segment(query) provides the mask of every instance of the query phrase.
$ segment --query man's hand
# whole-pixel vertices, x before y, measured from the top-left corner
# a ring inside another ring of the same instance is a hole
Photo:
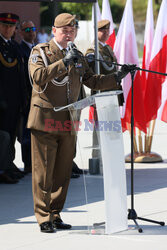
[[[135,70],[136,69],[136,65],[134,64],[126,64],[122,65],[121,69],[115,73],[114,73],[116,81],[118,82],[122,82],[120,81],[130,72]]]
[[[81,57],[81,56],[78,51],[77,49],[71,49],[73,50],[69,50],[65,57],[64,56],[63,61],[66,67],[68,67],[68,65],[72,63],[72,62],[77,63],[79,58]]]

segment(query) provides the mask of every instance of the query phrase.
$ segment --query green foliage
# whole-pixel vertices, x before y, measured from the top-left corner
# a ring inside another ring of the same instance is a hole
[[[61,4],[63,9],[65,12],[69,12],[73,14],[80,13],[78,14],[77,14],[79,19],[84,20],[91,20],[92,14],[92,4],[84,3],[68,3],[62,2]],[[110,1],[112,12],[114,22],[120,22],[122,15],[124,7],[124,0],[110,0]],[[98,1],[100,8],[102,8],[102,0],[100,0]]]
[[[62,10],[63,8],[64,12],[68,12],[72,14],[75,14],[76,15],[78,19],[87,20],[90,18],[91,14],[92,4],[86,3],[63,3],[62,1],[61,6],[62,4]]]
[[[41,3],[41,25],[44,26],[49,25],[47,26],[52,26],[55,16],[60,13],[67,12],[72,13],[70,14],[75,14],[79,20],[91,20],[92,14],[92,4],[88,3],[69,3],[65,2],[61,1],[63,2],[49,2],[51,3],[45,2]],[[137,22],[144,22],[146,17],[147,6],[148,0],[132,0],[133,6],[134,21]],[[120,23],[126,2],[126,0],[109,0],[110,4],[114,23]],[[153,0],[154,15],[155,19],[156,20],[162,0]],[[101,10],[102,8],[102,0],[98,1]]]

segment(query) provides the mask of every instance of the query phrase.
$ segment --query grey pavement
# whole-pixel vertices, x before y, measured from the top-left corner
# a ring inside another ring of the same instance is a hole
[[[0,187],[0,249],[3,250],[42,250],[46,249],[71,250],[79,249],[114,250],[136,250],[140,249],[147,250],[167,250],[167,226],[162,226],[152,223],[137,220],[144,233],[139,233],[136,229],[133,221],[128,220],[128,230],[110,235],[105,235],[103,225],[97,229],[92,227],[92,223],[104,221],[104,209],[103,178],[99,175],[90,175],[88,174],[77,179],[71,179],[68,195],[62,215],[63,220],[73,226],[71,230],[63,231],[58,230],[52,234],[45,234],[40,232],[34,215],[31,185],[31,173],[22,179],[18,184],[9,185],[1,184]],[[167,225],[167,128],[167,124],[157,121],[155,129],[152,150],[162,156],[164,160],[162,163],[146,164],[135,164],[134,178],[135,194],[134,201],[135,209],[139,217],[147,218],[159,221],[164,221]],[[79,150],[78,147],[76,161],[80,167],[86,169],[88,168],[88,159],[90,156],[90,150]],[[131,205],[130,176],[130,164],[126,164],[127,191],[128,209]],[[15,162],[22,170],[23,166],[21,159],[19,143],[16,143],[16,158]],[[124,136],[125,155],[130,153],[130,135],[126,132]],[[80,144],[87,142],[91,143],[91,134],[82,136],[78,135]]]

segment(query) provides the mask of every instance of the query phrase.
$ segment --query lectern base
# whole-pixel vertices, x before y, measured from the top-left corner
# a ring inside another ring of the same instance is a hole
[[[135,153],[134,156],[134,162],[137,163],[152,163],[161,162],[163,161],[161,156],[160,155],[156,153],[151,152],[149,153]],[[128,163],[132,162],[131,161],[131,154],[128,154],[125,158],[125,162]]]

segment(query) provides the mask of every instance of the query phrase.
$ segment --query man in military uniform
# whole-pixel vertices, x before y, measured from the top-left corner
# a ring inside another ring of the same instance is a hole
[[[112,64],[113,63],[117,63],[117,60],[115,55],[112,49],[109,45],[106,44],[106,42],[109,38],[110,22],[109,20],[106,19],[98,21],[98,33],[99,49],[100,69],[100,74],[105,74],[105,75],[113,73],[117,71],[118,69],[116,65]],[[89,65],[94,72],[95,72],[95,60],[92,60],[95,54],[94,44],[86,51],[86,56],[88,57]],[[119,104],[122,105],[123,103],[123,95],[120,99],[120,95],[119,98]],[[122,90],[122,88],[120,85],[120,90]],[[92,91],[92,94],[96,93]]]
[[[22,160],[24,164],[24,173],[26,174],[31,172],[31,139],[30,130],[26,128],[30,106],[30,103],[32,91],[32,87],[30,83],[28,69],[28,61],[30,54],[31,50],[34,46],[35,45],[36,33],[36,28],[34,24],[31,20],[26,20],[28,21],[23,21],[20,26],[20,32],[22,39],[21,44],[20,42],[21,52],[24,59],[24,68],[26,84],[27,92],[27,100],[28,104],[24,112],[23,117],[23,131],[21,143],[22,155]]]
[[[70,122],[70,115],[69,111],[54,112],[54,107],[60,107],[77,101],[80,91],[81,85],[83,84],[96,90],[100,89],[102,90],[111,89],[115,90],[119,88],[117,81],[119,81],[129,72],[117,72],[117,74],[111,74],[106,76],[102,75],[95,75],[90,69],[82,53],[75,48],[70,48],[66,46],[69,41],[74,41],[75,35],[75,16],[67,13],[62,13],[55,18],[54,25],[52,29],[54,36],[52,40],[47,43],[39,44],[33,48],[29,61],[29,69],[33,84],[31,104],[28,122],[28,128],[31,128],[32,156],[32,171],[33,193],[35,215],[40,226],[41,232],[52,232],[56,229],[70,229],[71,225],[63,223],[60,214],[63,208],[69,184],[75,147],[75,135],[69,126]]]
[[[99,59],[101,60],[100,65],[100,73],[103,74],[109,74],[115,72],[117,69],[117,67],[111,63],[116,62],[117,62],[117,60],[111,47],[105,43],[108,39],[109,37],[110,21],[108,20],[101,20],[99,21],[98,22],[98,38],[99,44],[98,42],[99,48]],[[92,55],[91,56],[95,54],[94,44],[86,51],[86,55],[88,56]],[[89,64],[93,70],[94,72],[95,70],[95,61],[93,60],[89,62]]]
[[[108,75],[117,71],[117,66],[111,63],[117,63],[117,60],[112,49],[109,45],[106,44],[106,41],[109,39],[110,21],[106,19],[98,21],[98,43],[99,49],[100,69],[100,74]],[[95,59],[94,61],[95,51],[94,44],[92,44],[92,46],[86,51],[86,55],[88,58],[89,65],[94,72],[95,72]],[[92,119],[97,121],[97,117],[96,108],[95,106],[91,106],[90,109],[89,115],[89,119],[92,120]],[[96,145],[98,144],[98,141],[96,132],[94,129],[93,136],[93,144]],[[95,149],[94,149],[92,153],[92,157],[94,158],[99,157],[99,150]],[[119,104],[122,105],[123,103],[123,94],[122,94],[118,96]],[[97,92],[92,90],[90,94],[94,94]],[[120,85],[120,90],[122,90],[122,88]]]
[[[20,51],[19,45],[15,41],[11,39],[14,34],[19,17],[17,15],[10,13],[0,13],[0,83],[6,105],[6,109],[2,116],[1,115],[0,129],[5,131],[9,133],[11,141],[12,158],[14,161],[15,155],[15,151],[14,147],[16,136],[16,132],[20,116],[21,109],[23,108],[25,102],[24,93],[25,93],[24,76],[23,62]],[[11,171],[15,172],[16,177],[23,177],[24,175],[13,163],[11,167]]]

